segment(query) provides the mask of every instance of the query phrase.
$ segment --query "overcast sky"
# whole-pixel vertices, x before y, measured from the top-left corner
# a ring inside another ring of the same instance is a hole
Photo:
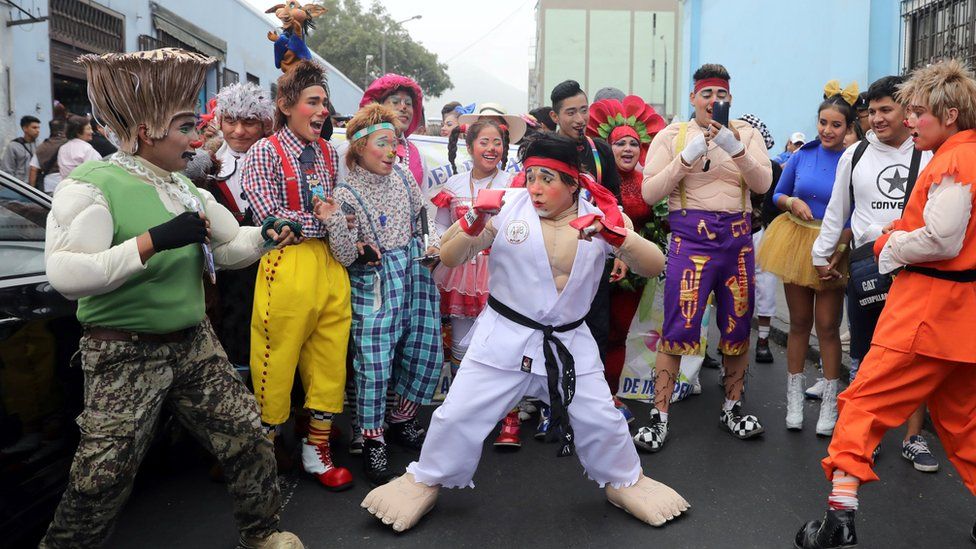
[[[527,87],[530,38],[534,32],[534,9],[536,0],[494,0],[478,3],[453,0],[419,0],[413,3],[400,0],[377,0],[397,21],[421,14],[421,19],[408,22],[403,25],[413,38],[438,56],[441,62],[449,64],[448,73],[455,87],[445,93],[442,98],[431,98],[425,106],[428,118],[437,118],[442,104],[454,99],[466,103],[499,102],[510,112],[525,112],[527,104]],[[248,0],[263,11],[274,4],[275,0]],[[358,0],[366,8],[373,0]],[[328,60],[328,51],[319,53]]]

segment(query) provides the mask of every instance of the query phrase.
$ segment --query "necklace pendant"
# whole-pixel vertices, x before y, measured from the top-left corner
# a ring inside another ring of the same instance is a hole
[[[378,218],[380,223],[382,227],[385,227],[387,222],[387,217],[384,212],[383,215],[382,213]]]

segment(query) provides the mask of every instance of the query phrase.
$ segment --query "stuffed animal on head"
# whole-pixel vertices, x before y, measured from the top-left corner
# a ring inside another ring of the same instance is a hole
[[[298,1],[290,0],[284,3],[276,5],[268,9],[265,13],[273,13],[280,20],[282,25],[280,34],[270,30],[267,36],[270,41],[274,42],[275,66],[284,72],[288,72],[298,60],[310,60],[312,56],[305,42],[305,36],[309,30],[314,28],[313,19],[322,15],[328,10],[324,7],[316,4],[306,4],[302,6]]]

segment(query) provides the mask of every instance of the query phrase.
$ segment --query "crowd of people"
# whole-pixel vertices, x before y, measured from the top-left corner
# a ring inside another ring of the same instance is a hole
[[[949,457],[970,489],[976,491],[973,421],[976,350],[967,338],[976,248],[970,181],[975,152],[976,80],[955,60],[872,83],[865,94],[830,81],[821,104],[809,106],[818,136],[790,135],[785,152],[771,160],[774,138],[756,114],[728,120],[733,86],[725,66],[707,63],[693,73],[692,118],[667,123],[644,99],[607,87],[592,98],[572,79],[552,88],[550,105],[519,116],[494,103],[444,105],[441,128],[453,177],[435,186],[426,160],[410,137],[422,125],[424,94],[412,79],[391,73],[372,82],[336,144],[324,68],[306,59],[290,63],[277,83],[277,97],[250,83],[221,88],[203,121],[193,114],[208,57],[168,48],[148,53],[84,56],[95,117],[71,115],[50,121],[51,137],[38,145],[39,120],[23,118],[24,135],[6,147],[1,168],[54,195],[47,240],[47,273],[54,288],[78,302],[86,400],[70,483],[42,547],[95,546],[104,540],[127,495],[164,402],[216,457],[215,475],[228,483],[244,547],[302,547],[295,535],[279,531],[277,470],[293,466],[281,431],[288,424],[300,440],[300,467],[330,491],[349,489],[357,475],[332,461],[336,414],[350,415],[349,452],[362,455],[364,477],[374,488],[362,506],[398,532],[411,528],[432,508],[440,488],[471,486],[485,439],[502,422],[495,446],[519,447],[521,424],[538,411],[537,437],[558,442],[558,456],[576,456],[610,502],[650,525],[661,526],[691,507],[676,491],[644,475],[637,450],[656,453],[666,445],[682,356],[701,356],[703,316],[713,301],[724,394],[717,416],[723,429],[738,440],[760,436],[771,424],[746,411],[743,397],[750,361],[772,362],[768,338],[780,279],[789,311],[785,428],[802,430],[804,396],[821,399],[816,434],[833,437],[824,469],[833,486],[825,517],[800,529],[797,548],[853,547],[857,485],[877,479],[871,469],[882,433],[910,418],[902,452],[921,472],[939,469],[921,433],[926,401]],[[663,277],[663,312],[650,417],[638,419],[617,395],[629,334],[647,277]],[[845,303],[850,321],[851,387],[842,393],[840,326]],[[811,329],[820,341],[822,380],[807,388],[804,371]],[[453,382],[428,426],[419,419],[420,406],[431,403],[446,362]],[[389,465],[389,443],[420,453],[404,474]],[[110,134],[119,151],[95,150],[92,134]],[[458,170],[458,149],[465,150],[471,169]],[[166,90],[162,103],[147,88]],[[750,354],[754,322],[758,344]]]

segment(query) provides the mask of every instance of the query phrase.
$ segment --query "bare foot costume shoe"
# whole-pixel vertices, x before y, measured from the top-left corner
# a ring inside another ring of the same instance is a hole
[[[687,501],[671,488],[648,477],[642,475],[637,483],[629,487],[618,489],[608,486],[606,492],[608,501],[615,506],[625,511],[641,521],[656,527],[663,526],[667,521],[672,520],[691,507]]]
[[[407,473],[392,481],[372,490],[361,503],[361,507],[398,532],[402,532],[413,527],[427,513],[433,508],[440,488],[428,486],[415,480],[412,474]]]

